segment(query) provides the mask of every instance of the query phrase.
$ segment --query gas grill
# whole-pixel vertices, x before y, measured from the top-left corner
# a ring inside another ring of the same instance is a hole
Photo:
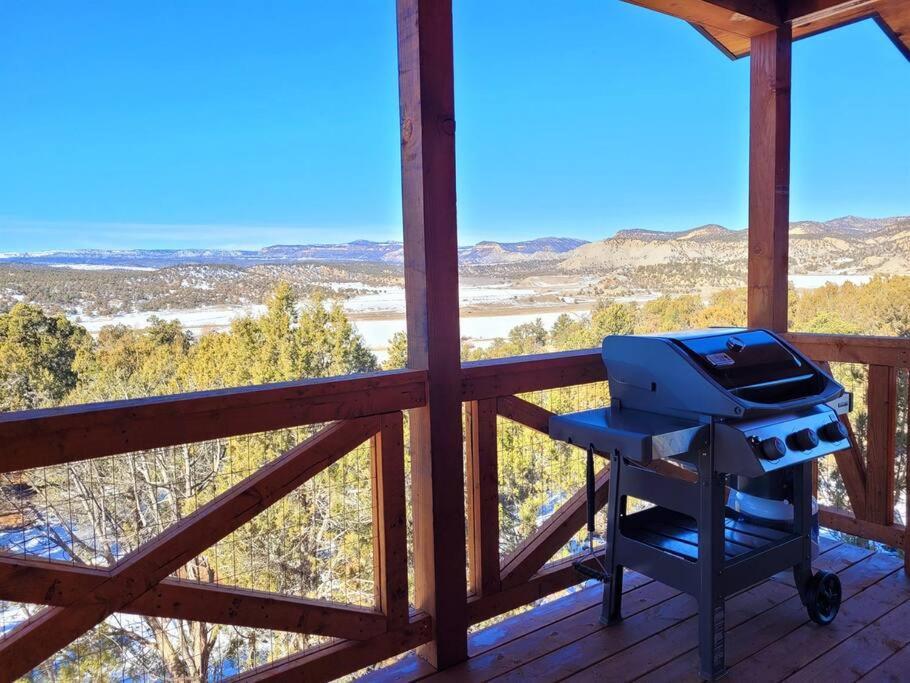
[[[777,335],[762,329],[721,328],[650,336],[611,336],[603,339],[602,356],[608,371],[611,407],[552,417],[549,426],[550,437],[587,449],[588,539],[594,534],[594,457],[600,455],[610,460],[607,538],[603,560],[594,556],[602,570],[592,569],[590,562],[576,564],[580,572],[604,582],[602,622],[609,625],[621,620],[622,568],[631,568],[696,597],[699,608],[700,674],[711,681],[724,673],[724,598],[791,566],[800,596],[812,621],[828,625],[836,616],[842,594],[836,574],[811,571],[817,521],[812,494],[812,461],[850,446],[848,433],[839,416],[850,410],[850,397],[838,383]],[[628,497],[654,504],[639,512],[627,512]]]

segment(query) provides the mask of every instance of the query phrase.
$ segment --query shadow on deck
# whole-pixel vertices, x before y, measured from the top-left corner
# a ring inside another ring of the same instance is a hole
[[[623,604],[624,622],[607,630],[598,623],[601,589],[595,584],[474,633],[469,640],[470,660],[459,666],[438,674],[412,652],[388,667],[363,675],[366,681],[406,681],[446,679],[455,681],[520,680],[676,681],[697,680],[696,604],[692,598],[640,575],[630,574]],[[780,574],[726,601],[726,659],[730,681],[799,681],[910,680],[910,582],[898,557],[823,538],[821,552],[814,567],[840,573],[845,598],[835,623],[823,628],[809,622],[789,574]]]

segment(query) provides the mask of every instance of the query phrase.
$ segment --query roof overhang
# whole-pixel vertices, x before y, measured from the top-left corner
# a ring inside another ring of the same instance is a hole
[[[791,25],[793,39],[797,40],[864,19],[873,19],[906,58],[910,61],[910,0],[782,0],[778,2],[774,0],[624,0],[630,3],[680,18],[688,22],[730,58],[735,59],[749,54],[751,38],[786,23]]]

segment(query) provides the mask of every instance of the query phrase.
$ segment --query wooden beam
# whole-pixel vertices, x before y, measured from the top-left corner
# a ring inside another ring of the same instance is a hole
[[[895,467],[897,402],[896,398],[897,382],[897,369],[887,366],[873,365],[869,367],[867,401],[868,414],[866,440],[867,445],[866,460],[866,512],[864,516],[868,521],[883,525],[893,524],[894,518],[895,488]]]
[[[281,659],[232,677],[229,681],[285,681],[292,683],[334,680],[407,651],[427,642],[432,637],[431,618],[424,613],[413,613],[409,623],[399,630],[389,632],[366,641],[337,641]]]
[[[895,548],[902,548],[906,542],[906,528],[901,525],[885,525],[858,518],[850,512],[827,506],[819,505],[819,522],[821,526],[862,538],[879,542]]]
[[[377,606],[388,618],[391,630],[407,624],[409,611],[408,580],[408,558],[402,413],[397,412],[380,417],[380,430],[371,441],[373,477],[374,580]]]
[[[437,668],[446,668],[467,659],[465,516],[458,287],[453,46],[451,0],[397,0],[397,12],[406,306],[409,367],[428,371],[427,406],[410,412],[415,555],[414,565],[417,606],[433,618],[434,641],[421,649],[419,653]]]
[[[276,502],[373,435],[378,430],[378,417],[368,417],[333,424],[276,459],[179,522],[155,539],[127,555],[110,570],[110,577],[87,595],[76,595],[67,605],[48,607],[18,626],[0,642],[0,680],[13,680],[25,674],[107,617],[135,601],[184,564]]]
[[[905,525],[910,523],[910,467],[905,463],[905,473],[904,490],[905,502],[904,517]],[[906,372],[906,384],[907,394],[906,399],[907,413],[905,417],[904,429],[905,443],[910,445],[910,371]],[[910,574],[910,535],[905,534],[903,547],[904,553],[904,563],[905,573]]]
[[[126,613],[152,617],[198,621],[244,627],[269,629],[361,640],[374,637],[388,630],[385,615],[366,608],[218,585],[166,579],[119,611]],[[82,595],[88,595],[100,585],[111,578],[111,570],[55,562],[0,556],[0,600],[60,606],[66,606]]]
[[[781,23],[781,15],[776,3],[772,0],[626,0],[626,2],[682,19],[688,22],[723,30],[744,36],[754,36],[772,29]]]
[[[892,23],[887,16],[876,14],[874,17],[875,22],[886,36],[904,57],[908,61],[910,61],[910,37],[907,32],[906,28],[902,31],[897,29]],[[896,25],[899,21],[901,28],[905,27],[910,28],[910,9],[904,7],[899,10],[902,14],[898,17],[896,8],[894,19]]]
[[[838,417],[847,429],[850,448],[838,451],[833,454],[840,474],[844,484],[853,513],[864,516],[866,508],[866,474],[864,461],[857,445],[857,441],[848,415]],[[821,361],[819,364],[825,372],[832,376],[830,365],[827,361]]]
[[[500,570],[502,586],[508,589],[525,582],[539,570],[559,549],[565,545],[584,524],[586,512],[586,490],[582,489],[577,492],[546,520],[543,524],[504,559]],[[505,396],[497,399],[497,412],[504,417],[542,433],[548,434],[548,422],[553,413],[515,396]],[[595,481],[595,509],[599,510],[606,504],[610,471],[605,468],[597,473]]]
[[[539,390],[566,387],[606,380],[607,374],[599,349],[583,350],[513,357],[464,363],[462,367],[462,400],[466,401],[503,396]]]
[[[468,550],[472,592],[477,595],[488,594],[500,590],[499,514],[497,416],[495,398],[465,403],[466,423],[465,429],[466,441],[468,532]]]
[[[867,11],[871,13],[875,11],[878,0],[789,0],[784,10],[786,21],[803,23],[816,22],[848,13],[852,14],[858,11]]]
[[[885,365],[895,367],[910,367],[910,339],[899,337],[868,336],[798,333],[791,332],[784,335],[785,339],[811,358],[816,361],[859,363],[869,365]]]
[[[789,24],[751,38],[750,139],[748,286],[748,321],[750,327],[764,327],[779,331],[787,330],[787,296],[790,164],[791,31]]]
[[[574,536],[585,523],[587,506],[586,490],[582,488],[563,504],[535,531],[528,537],[511,553],[502,561],[502,585],[506,588],[511,588],[527,581],[561,548]],[[595,475],[595,506],[598,511],[607,503],[609,477],[609,468],[604,467]]]
[[[0,414],[0,473],[155,448],[394,411],[425,405],[425,371],[403,370],[343,377],[199,392],[134,400],[88,404],[63,408]]]
[[[469,597],[468,608],[470,623],[475,624],[530,603],[584,581],[588,579],[574,568],[573,563],[580,559],[592,569],[599,569],[594,559],[588,556],[575,555],[547,566],[525,582],[489,595]]]
[[[501,396],[496,401],[496,409],[499,415],[517,423],[535,430],[545,435],[549,435],[549,421],[554,413],[516,396]]]

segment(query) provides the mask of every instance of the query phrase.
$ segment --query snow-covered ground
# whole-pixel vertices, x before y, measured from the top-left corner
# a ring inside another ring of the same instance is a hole
[[[353,297],[345,302],[345,309],[352,313],[371,313],[384,312],[404,314],[405,306],[405,291],[403,287],[386,287]],[[501,304],[508,304],[520,298],[534,295],[537,290],[522,288],[511,288],[507,283],[478,286],[467,285],[459,288],[459,302],[462,307],[482,305]]]
[[[154,316],[168,321],[176,319],[187,329],[197,334],[209,330],[223,330],[230,326],[232,320],[249,315],[257,316],[265,312],[265,307],[261,305],[242,306],[205,307],[196,309],[179,309],[126,313],[109,316],[77,317],[78,322],[94,335],[103,327],[109,325],[123,325],[139,329],[149,326],[149,318]]]
[[[511,329],[517,325],[541,319],[545,326],[550,327],[562,312],[549,307],[543,308],[538,312],[523,310],[510,315],[506,307],[540,293],[538,288],[512,287],[505,283],[462,286],[459,291],[459,302],[463,309],[475,309],[472,313],[461,316],[461,335],[482,346],[499,337],[505,337]],[[403,287],[374,288],[359,282],[339,282],[332,287],[337,290],[363,290],[363,294],[357,294],[344,302],[344,308],[352,317],[355,325],[369,347],[383,359],[388,342],[396,332],[404,331],[405,293]],[[153,316],[166,320],[178,319],[184,327],[197,335],[209,330],[224,330],[236,319],[247,315],[260,316],[266,308],[260,305],[242,306],[219,306],[194,309],[138,312],[96,317],[81,317],[77,319],[93,335],[106,325],[121,324],[137,328],[148,327],[148,320]],[[822,287],[829,282],[839,285],[849,282],[862,285],[872,279],[866,275],[790,275],[795,287],[807,289]],[[621,303],[631,302],[640,303],[657,298],[657,293],[616,298]],[[496,308],[498,314],[484,314],[484,307]],[[581,315],[575,311],[570,315]]]
[[[154,271],[158,268],[138,266],[116,265],[92,264],[51,264],[50,267],[57,268],[65,268],[79,270],[122,270],[145,271]]]
[[[812,289],[824,287],[828,282],[839,286],[849,282],[858,285],[867,284],[871,279],[870,275],[819,274],[795,275],[791,274],[788,277],[793,283],[796,288],[803,289]]]

